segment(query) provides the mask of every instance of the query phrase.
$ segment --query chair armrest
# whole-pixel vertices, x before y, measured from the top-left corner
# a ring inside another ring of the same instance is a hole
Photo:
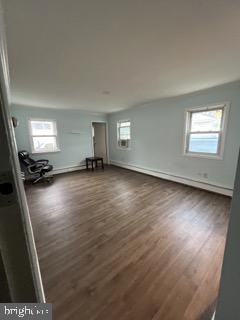
[[[40,172],[41,170],[44,166],[43,162],[41,165],[41,163],[37,163],[35,164],[29,165],[27,168],[29,173],[32,174]]]
[[[49,160],[45,159],[41,159],[36,161],[38,163],[44,163],[42,164],[47,165],[49,162]]]

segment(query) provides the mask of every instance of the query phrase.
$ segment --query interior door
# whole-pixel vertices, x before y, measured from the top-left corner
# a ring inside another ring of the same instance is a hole
[[[21,177],[17,154],[14,132],[9,111],[9,82],[6,46],[4,28],[4,23],[2,14],[1,1],[0,4],[0,124],[0,148],[1,152],[0,163],[0,253],[1,257],[0,268],[0,275],[1,279],[0,290],[4,288],[5,292],[0,292],[6,302],[44,302],[45,300],[33,234],[25,194]],[[1,286],[3,280],[5,285]]]
[[[225,250],[222,271],[221,281],[215,320],[235,320],[240,319],[240,305],[239,301],[240,283],[240,157],[239,157],[234,189],[232,202],[230,214],[230,219]]]
[[[104,163],[107,163],[107,152],[106,133],[106,123],[96,122],[94,122],[93,125],[94,131],[93,140],[94,152],[94,156],[98,156],[103,158]]]

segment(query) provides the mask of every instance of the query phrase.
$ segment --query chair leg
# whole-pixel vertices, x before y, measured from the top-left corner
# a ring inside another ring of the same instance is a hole
[[[53,177],[54,179],[53,175],[45,176],[45,171],[44,173],[40,173],[39,177],[34,180],[33,183],[34,184],[35,184],[41,181],[46,181],[48,182],[53,181]]]
[[[44,176],[40,175],[38,178],[33,181],[33,185],[34,184],[42,180],[43,178],[44,180]]]

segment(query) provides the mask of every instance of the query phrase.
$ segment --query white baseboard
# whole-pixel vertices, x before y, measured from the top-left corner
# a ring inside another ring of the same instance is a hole
[[[86,169],[86,166],[84,165],[79,166],[65,167],[55,169],[51,172],[48,174],[52,174],[54,175],[64,173],[76,171]]]
[[[160,171],[133,165],[126,163],[118,161],[110,160],[110,164],[124,168],[142,173],[168,180],[184,184],[209,191],[229,196],[231,197],[233,193],[233,190],[227,187],[222,186],[214,184],[215,183],[207,183],[180,176],[174,175],[168,173],[160,172]]]

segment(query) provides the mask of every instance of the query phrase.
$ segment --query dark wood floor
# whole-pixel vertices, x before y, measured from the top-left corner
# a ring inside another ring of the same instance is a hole
[[[87,172],[83,171],[56,176],[53,185],[37,184],[26,189],[47,300],[53,303],[55,320],[185,320],[208,319],[211,314],[217,294],[224,248],[230,202],[228,197],[223,196],[141,174],[110,166],[104,171]]]

